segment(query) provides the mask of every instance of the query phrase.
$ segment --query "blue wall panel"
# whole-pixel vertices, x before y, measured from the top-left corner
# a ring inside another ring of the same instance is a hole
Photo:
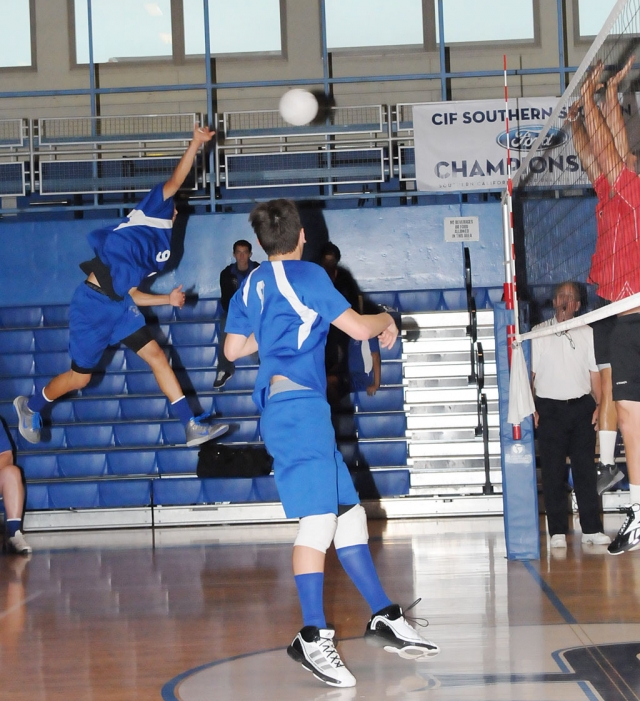
[[[343,265],[348,266],[364,291],[403,290],[434,288],[462,288],[464,284],[462,244],[444,242],[443,218],[453,216],[479,216],[481,241],[468,243],[471,254],[474,287],[500,286],[503,282],[501,210],[498,202],[477,204],[391,207],[317,211],[313,225],[307,225],[307,239],[327,236],[341,248]],[[78,263],[93,257],[85,238],[90,230],[112,223],[112,218],[73,221],[37,222],[3,222],[0,228],[0,240],[4,253],[0,261],[0,277],[13,283],[0,288],[0,306],[47,304],[68,304],[75,288],[84,279]],[[219,297],[219,271],[232,261],[232,247],[235,240],[245,238],[254,243],[254,260],[264,260],[264,254],[258,246],[245,214],[191,215],[187,225],[184,256],[177,270],[157,278],[151,291],[162,293],[179,284],[203,297]]]

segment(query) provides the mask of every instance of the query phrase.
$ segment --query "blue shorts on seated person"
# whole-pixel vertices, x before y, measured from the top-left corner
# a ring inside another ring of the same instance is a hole
[[[260,430],[269,454],[274,458],[274,478],[287,518],[301,518],[306,516],[338,512],[338,505],[352,505],[360,502],[348,469],[336,445],[335,434],[331,420],[330,408],[325,396],[319,392],[310,389],[286,391],[271,396],[267,401],[261,417]]]
[[[71,358],[79,367],[89,369],[96,367],[107,347],[118,343],[145,326],[145,319],[129,294],[126,294],[122,301],[114,301],[104,294],[91,288],[84,282],[77,287],[71,302],[69,313],[69,350]]]
[[[13,447],[12,445],[5,427],[2,421],[0,421],[0,453],[7,451],[12,451]]]

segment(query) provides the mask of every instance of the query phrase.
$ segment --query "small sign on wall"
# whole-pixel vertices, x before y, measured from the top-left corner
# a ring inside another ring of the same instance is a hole
[[[446,242],[456,242],[479,241],[479,217],[474,216],[470,217],[448,217],[444,218],[444,233]]]

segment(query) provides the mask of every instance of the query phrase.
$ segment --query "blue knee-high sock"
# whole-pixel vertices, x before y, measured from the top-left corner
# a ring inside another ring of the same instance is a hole
[[[380,582],[368,545],[360,544],[337,549],[337,555],[344,569],[374,613],[392,604],[391,600],[387,596]]]
[[[184,395],[170,405],[172,414],[178,418],[185,427],[193,417],[193,413]]]
[[[324,572],[314,572],[294,576],[298,592],[302,613],[304,626],[315,626],[319,628],[327,628],[323,607],[323,594]]]
[[[27,405],[30,410],[38,413],[42,412],[44,408],[52,403],[46,396],[43,389],[41,393],[36,393],[29,398]]]
[[[21,524],[21,519],[7,519],[5,523],[5,528],[7,536],[11,538],[15,536],[17,531],[20,530]]]

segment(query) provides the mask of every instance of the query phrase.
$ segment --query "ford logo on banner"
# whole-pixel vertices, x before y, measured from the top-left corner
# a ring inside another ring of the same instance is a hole
[[[530,150],[543,128],[542,124],[525,127],[517,127],[503,132],[497,136],[496,141],[500,146],[506,149],[510,147],[511,149],[519,151],[526,151]],[[538,147],[537,151],[544,151],[556,148],[567,142],[568,137],[565,131],[551,127]],[[509,138],[508,144],[507,134]]]

